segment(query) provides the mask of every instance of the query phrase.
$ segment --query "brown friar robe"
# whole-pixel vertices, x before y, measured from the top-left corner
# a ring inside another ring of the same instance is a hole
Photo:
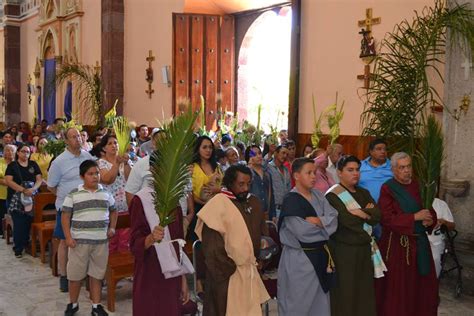
[[[269,298],[256,267],[256,258],[259,254],[261,235],[269,235],[260,201],[255,196],[251,195],[247,202],[240,202],[235,199],[229,199],[225,194],[218,194],[209,201],[198,214],[198,222],[196,228],[196,233],[202,242],[202,249],[205,260],[206,271],[204,307],[204,315],[208,316],[219,315],[261,315],[260,305]]]

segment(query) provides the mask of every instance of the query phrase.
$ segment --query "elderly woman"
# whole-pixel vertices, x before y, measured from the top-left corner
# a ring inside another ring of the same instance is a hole
[[[28,245],[31,224],[33,216],[32,208],[33,204],[32,198],[42,183],[41,171],[37,163],[29,159],[30,155],[30,150],[29,146],[25,144],[20,144],[18,148],[15,161],[11,162],[7,167],[5,175],[5,182],[8,187],[7,202],[8,200],[8,209],[12,216],[13,222],[13,230],[14,250],[16,258],[21,258],[23,250]]]
[[[10,144],[5,146],[2,159],[0,157],[0,221],[3,220],[5,214],[7,209],[6,206],[7,192],[7,188],[5,180],[5,173],[8,165],[14,160],[17,149],[15,145]],[[4,235],[3,234],[3,224],[0,228],[0,234]]]
[[[422,203],[419,184],[413,177],[411,157],[407,153],[399,152],[394,154],[391,159],[391,165],[394,177],[383,184],[378,202],[381,212],[382,235],[379,243],[381,252],[388,270],[384,278],[376,279],[377,314],[386,316],[405,315],[432,316],[437,315],[438,297],[438,284],[432,255],[427,233],[431,233],[437,222],[435,210],[424,208]]]
[[[358,182],[360,178],[360,160],[353,156],[347,156],[340,159],[336,166],[340,184],[334,186],[326,193],[326,198],[329,202],[338,212],[338,225],[336,233],[331,236],[331,243],[338,275],[336,285],[331,291],[331,315],[336,316],[341,315],[368,316],[376,316],[375,293],[373,284],[374,274],[374,266],[372,259],[371,244],[375,242],[371,239],[372,227],[380,221],[380,211],[368,191],[358,186]],[[377,277],[383,276],[383,271],[378,271]]]
[[[328,157],[326,152],[321,152],[314,160],[316,168],[316,179],[315,183],[314,188],[324,194],[330,188],[335,184],[335,182],[332,176],[326,170],[328,166]]]
[[[35,153],[31,154],[31,160],[36,162],[40,168],[42,174],[42,178],[46,181],[48,176],[48,170],[50,163],[52,159],[52,156],[47,153],[44,148],[48,142],[48,140],[44,137],[42,137],[38,140],[37,145],[37,150]]]

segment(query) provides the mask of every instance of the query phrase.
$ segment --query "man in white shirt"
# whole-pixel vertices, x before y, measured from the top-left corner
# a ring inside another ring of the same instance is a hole
[[[454,220],[451,212],[446,202],[440,199],[435,198],[432,205],[436,213],[438,219],[438,223],[433,231],[431,235],[428,236],[430,243],[437,275],[439,277],[441,270],[441,257],[445,249],[445,235],[441,231],[441,226],[445,224],[449,231],[455,228]]]

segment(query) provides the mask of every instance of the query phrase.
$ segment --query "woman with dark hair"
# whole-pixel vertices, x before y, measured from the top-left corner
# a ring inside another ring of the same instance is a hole
[[[308,144],[304,146],[302,154],[301,158],[302,157],[309,157],[313,151],[313,146]]]
[[[29,240],[31,223],[33,216],[32,207],[33,209],[33,197],[42,183],[41,171],[37,163],[29,159],[30,155],[30,147],[26,144],[22,144],[18,146],[15,160],[8,165],[5,174],[5,182],[8,187],[7,201],[8,205],[8,211],[11,212],[13,223],[13,235],[15,256],[21,259],[23,250],[27,245]]]
[[[100,182],[105,190],[109,192],[114,197],[115,203],[115,207],[118,213],[118,216],[128,214],[128,207],[125,192],[125,185],[131,170],[128,153],[122,156],[119,155],[119,145],[115,135],[108,134],[103,136],[99,145],[103,156],[98,160],[98,164],[100,175]],[[109,246],[109,253],[113,253],[119,251],[129,249],[129,243],[130,231],[127,227],[123,229],[118,229],[115,235],[110,239]]]
[[[207,136],[202,135],[198,137],[195,143],[193,161],[192,183],[195,215],[188,227],[188,232],[190,239],[194,241],[198,239],[195,230],[197,219],[197,215],[206,202],[210,200],[214,195],[220,192],[223,175],[221,170],[217,162],[214,145],[211,139]],[[197,277],[198,281],[196,293],[202,293],[203,290],[201,281],[205,276],[203,272],[205,268],[204,265],[204,259],[201,252],[198,252],[197,262],[198,268]]]
[[[330,237],[338,276],[336,285],[331,291],[331,315],[376,315],[374,278],[383,277],[385,268],[376,244],[372,236],[372,227],[380,221],[381,213],[375,202],[368,191],[358,186],[358,182],[360,178],[360,160],[353,156],[347,156],[340,158],[336,165],[340,183],[334,186],[327,192],[326,197],[329,202],[338,212],[338,227],[336,233]],[[373,260],[374,255],[380,261]]]
[[[194,149],[193,164],[193,176],[192,176],[194,200],[196,204],[196,210],[200,209],[212,196],[220,191],[220,186],[222,178],[222,172],[218,165],[215,154],[215,149],[212,140],[206,136],[200,136],[196,141]]]
[[[269,173],[263,167],[263,158],[261,148],[255,144],[248,147],[245,152],[245,158],[248,166],[252,173],[252,180],[249,192],[258,197],[262,204],[262,209],[265,214],[267,219],[271,219],[276,216],[275,209],[275,203],[272,188],[272,179]]]
[[[19,132],[17,138],[18,141],[25,142],[31,142],[31,139],[32,135],[29,123],[22,121],[19,124]]]

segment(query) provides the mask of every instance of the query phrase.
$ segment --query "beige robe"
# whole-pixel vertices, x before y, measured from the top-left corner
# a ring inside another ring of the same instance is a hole
[[[223,194],[216,194],[201,210],[198,214],[198,220],[195,231],[200,240],[202,240],[202,232],[204,224],[221,234],[224,240],[226,251],[228,255],[235,263],[237,268],[230,278],[228,289],[226,315],[233,316],[250,315],[261,315],[261,304],[270,299],[268,294],[257,270],[257,265],[252,242],[248,229],[240,212],[228,197]]]

